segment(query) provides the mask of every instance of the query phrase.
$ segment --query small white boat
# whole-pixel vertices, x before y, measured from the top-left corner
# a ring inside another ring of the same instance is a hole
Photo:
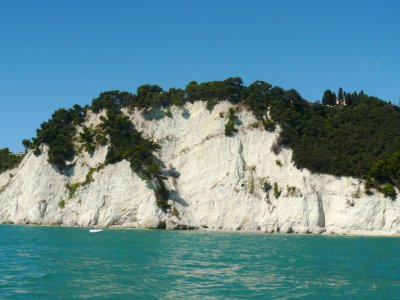
[[[90,229],[89,232],[92,233],[96,233],[101,232],[104,230],[102,229]]]

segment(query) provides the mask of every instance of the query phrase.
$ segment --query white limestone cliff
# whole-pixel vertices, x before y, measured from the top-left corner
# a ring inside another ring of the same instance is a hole
[[[172,118],[167,117],[151,121],[151,115],[138,112],[127,113],[135,125],[144,135],[160,142],[162,148],[156,155],[165,164],[165,168],[180,176],[169,176],[166,184],[170,192],[172,209],[165,213],[157,207],[153,190],[131,170],[129,163],[125,161],[97,169],[92,176],[93,180],[84,184],[88,171],[103,164],[107,151],[106,147],[97,149],[93,155],[83,153],[76,157],[68,174],[61,174],[47,162],[46,147],[40,157],[28,153],[18,168],[0,175],[0,222],[4,223],[82,226],[115,226],[139,228],[159,228],[176,229],[195,228],[213,230],[240,230],[272,232],[325,233],[371,235],[400,235],[400,201],[386,198],[376,191],[373,195],[365,195],[362,181],[354,178],[315,174],[296,168],[291,160],[292,152],[284,148],[277,156],[270,149],[279,136],[279,130],[272,133],[265,131],[250,112],[240,109],[237,115],[242,124],[238,126],[239,131],[234,137],[225,137],[224,130],[227,113],[231,105],[226,102],[219,103],[210,114],[201,101],[184,107],[172,109]],[[278,185],[281,195],[276,198],[272,188],[268,195],[263,190],[264,181]],[[99,115],[89,114],[85,126],[96,126],[100,123]],[[71,197],[66,185],[78,182],[82,184]]]

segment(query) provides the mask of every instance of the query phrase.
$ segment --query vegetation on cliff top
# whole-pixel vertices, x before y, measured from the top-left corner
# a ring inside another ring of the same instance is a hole
[[[137,131],[129,120],[121,114],[121,108],[149,110],[169,107],[173,105],[181,106],[188,102],[207,101],[207,109],[211,110],[218,101],[225,100],[249,108],[264,125],[265,129],[271,131],[275,129],[275,124],[279,124],[282,129],[280,143],[275,148],[274,152],[278,152],[280,147],[290,147],[293,151],[293,159],[297,167],[306,168],[313,172],[325,173],[340,176],[345,175],[358,177],[365,176],[371,178],[371,182],[386,184],[395,184],[393,176],[386,176],[384,181],[379,173],[371,171],[371,167],[375,162],[388,160],[393,153],[400,149],[400,108],[377,98],[362,93],[347,93],[340,88],[337,94],[329,90],[324,92],[321,104],[305,101],[295,89],[286,90],[263,81],[256,81],[246,87],[238,76],[224,80],[201,83],[192,81],[183,89],[170,88],[167,92],[157,85],[144,85],[138,88],[136,94],[116,91],[105,92],[92,101],[92,105],[84,108],[77,106],[69,110],[62,109],[55,112],[50,120],[42,124],[33,141],[24,141],[25,145],[39,152],[41,144],[47,144],[49,148],[49,161],[61,169],[65,168],[65,162],[71,160],[76,152],[75,138],[77,125],[81,124],[88,109],[98,112],[107,109],[107,117],[103,119],[102,132],[102,144],[108,142],[111,147],[106,161],[111,164],[126,158],[131,163],[132,169],[147,178],[157,178],[157,185],[162,182],[161,169],[152,154],[159,147],[153,142],[146,139]],[[85,131],[81,136],[86,150],[93,150],[98,142],[91,132]],[[234,134],[233,116],[229,116],[225,134],[230,135]]]
[[[7,148],[2,148],[4,149],[0,149],[0,173],[1,173],[9,169],[11,169],[17,166],[22,160],[23,156],[18,156],[9,151],[9,149]]]
[[[60,109],[54,112],[50,120],[41,124],[41,127],[37,131],[36,137],[31,140],[24,140],[23,144],[26,148],[30,148],[34,150],[35,154],[40,154],[41,150],[40,147],[43,143],[49,146],[48,161],[53,164],[61,170],[65,169],[66,161],[71,161],[74,157],[76,153],[73,139],[78,125],[82,124],[86,115],[86,109],[85,109],[78,105],[74,105],[73,109]]]

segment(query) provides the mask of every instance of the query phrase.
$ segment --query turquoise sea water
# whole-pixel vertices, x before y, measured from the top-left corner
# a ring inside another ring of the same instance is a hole
[[[302,235],[276,235],[241,233],[224,233],[173,231],[106,230],[102,233],[92,234],[85,228],[38,227],[1,225],[0,230],[0,299],[72,299],[79,298],[146,299],[348,299],[400,299],[400,238],[340,237]]]

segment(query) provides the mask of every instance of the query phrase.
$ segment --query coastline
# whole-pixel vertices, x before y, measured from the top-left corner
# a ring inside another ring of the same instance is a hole
[[[239,229],[235,230],[222,229],[220,230],[216,229],[202,228],[187,229],[181,228],[165,228],[165,229],[145,227],[136,227],[119,225],[103,226],[96,225],[92,226],[85,226],[62,224],[40,224],[30,223],[26,224],[20,223],[15,224],[13,223],[2,222],[0,226],[11,226],[32,227],[55,228],[87,229],[94,228],[98,229],[123,230],[153,231],[179,231],[194,232],[217,233],[247,234],[251,234],[285,236],[312,236],[343,237],[373,237],[396,238],[400,238],[400,234],[396,233],[391,233],[379,231],[344,231],[339,232],[329,231],[313,232],[309,231],[303,232],[298,231],[284,232],[279,231],[269,232],[258,230]]]

